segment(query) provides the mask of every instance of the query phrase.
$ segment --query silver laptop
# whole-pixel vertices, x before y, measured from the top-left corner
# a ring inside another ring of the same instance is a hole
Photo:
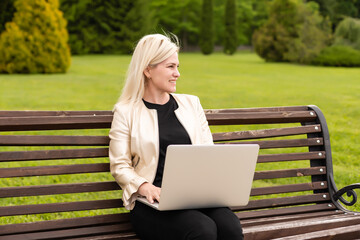
[[[138,200],[158,210],[173,210],[199,208],[218,207],[229,206],[227,207],[240,206],[244,206],[248,204],[259,150],[259,145],[255,144],[243,144],[239,145],[231,144],[225,144],[223,145],[172,145],[168,146],[166,155],[160,200],[160,202],[152,204],[144,197],[138,197]]]

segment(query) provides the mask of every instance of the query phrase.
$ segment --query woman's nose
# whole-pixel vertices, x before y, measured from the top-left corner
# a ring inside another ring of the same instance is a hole
[[[178,69],[177,67],[174,73],[174,76],[179,77],[180,77],[180,73]]]

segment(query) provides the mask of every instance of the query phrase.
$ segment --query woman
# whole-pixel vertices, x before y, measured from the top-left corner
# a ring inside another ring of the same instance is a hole
[[[145,196],[149,202],[160,201],[162,177],[167,146],[171,144],[213,144],[212,136],[203,110],[197,97],[183,94],[174,94],[177,81],[180,75],[178,70],[179,64],[178,56],[179,48],[177,39],[174,35],[174,43],[169,37],[159,34],[152,34],[144,37],[139,41],[134,51],[128,70],[126,82],[121,96],[114,109],[114,117],[109,135],[111,140],[109,153],[111,173],[123,190],[123,200],[125,208],[130,210],[131,221],[137,234],[143,239],[235,239],[243,239],[242,230],[239,220],[229,208],[216,208],[170,211],[158,211],[135,200],[139,196]]]

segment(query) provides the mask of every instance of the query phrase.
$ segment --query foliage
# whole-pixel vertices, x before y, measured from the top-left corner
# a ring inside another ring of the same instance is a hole
[[[70,36],[69,42],[72,53],[76,54],[95,53],[130,53],[133,49],[133,43],[148,31],[150,21],[149,18],[151,13],[147,11],[148,5],[148,1],[142,0],[124,0],[120,1],[114,0],[105,1],[95,0],[84,0],[80,1],[74,0],[61,0],[61,7],[68,22],[68,28]]]
[[[360,14],[359,11],[360,9],[358,9],[359,5],[360,5],[359,0],[337,0],[334,6],[334,14],[335,12],[333,19],[332,19],[336,26],[342,19],[343,19],[347,16],[357,18],[355,17],[360,17],[359,14]]]
[[[269,16],[269,8],[270,2],[267,0],[259,0],[255,1],[251,0],[252,7],[252,11],[251,11],[253,14],[251,21],[251,29],[249,37],[251,39],[252,34],[254,30],[260,28],[260,26],[264,25],[267,20],[268,20]]]
[[[308,0],[308,2],[312,1],[317,3],[319,6],[319,11],[321,15],[325,17],[326,16],[332,17],[334,14],[334,7],[336,3],[337,0]]]
[[[0,72],[11,73],[53,73],[66,72],[70,64],[70,52],[67,44],[68,36],[66,28],[66,22],[58,8],[58,0],[16,0],[15,5],[17,10],[14,15],[13,21],[6,24],[6,30],[0,36]]]
[[[236,12],[236,4],[235,0],[228,0],[226,1],[225,12],[225,23],[224,42],[224,46],[223,50],[225,54],[231,55],[235,53],[238,45],[237,36]]]
[[[173,33],[179,37],[183,50],[189,50],[192,48],[189,46],[197,46],[199,41],[200,24],[201,8],[201,0],[184,0],[180,1],[166,0],[152,0],[151,7],[154,11],[154,25],[158,27],[160,31],[164,30],[169,31]]]
[[[61,7],[68,22],[68,28],[70,36],[69,42],[71,47],[72,53],[78,54],[91,53],[126,53],[131,52],[132,44],[142,35],[155,32],[171,32],[175,34],[179,37],[182,44],[182,49],[186,51],[196,50],[200,43],[201,33],[202,0],[124,0],[122,1],[112,0],[104,2],[99,0],[61,0]],[[252,32],[260,26],[264,22],[268,15],[267,7],[269,0],[234,0],[236,4],[237,44],[250,45],[251,41]],[[225,27],[224,23],[225,15],[225,0],[212,0],[213,10],[213,40],[215,45],[219,46],[224,44],[225,38]],[[129,22],[127,17],[128,13],[132,16]]]
[[[299,4],[298,11],[299,22],[297,32],[298,30],[298,37],[289,43],[289,51],[284,54],[285,59],[289,60],[290,62],[307,63],[311,63],[311,60],[315,58],[320,52],[323,49],[330,44],[331,35],[331,31],[330,22],[326,21],[318,14],[317,7],[318,5],[311,3],[305,4]]]
[[[277,61],[279,62],[286,61],[302,63],[310,63],[313,58],[324,48],[330,43],[331,32],[329,22],[319,15],[317,8],[317,4],[313,2],[304,4],[301,0],[274,0],[270,6],[269,19],[260,29],[254,32],[253,39],[254,48],[258,55],[268,61]]]
[[[348,46],[331,46],[322,50],[320,54],[314,59],[312,63],[315,65],[328,66],[332,66],[341,67],[339,66],[348,67],[359,67],[360,65],[360,51],[354,49]]]
[[[14,4],[15,0],[1,0],[0,3],[0,33],[5,30],[5,23],[9,22],[12,20],[15,9]]]
[[[274,61],[279,62],[286,61],[284,54],[289,51],[289,42],[298,37],[295,26],[296,24],[295,20],[297,13],[297,2],[289,0],[274,0],[270,7],[269,12],[269,19],[264,25],[254,32],[253,39],[253,45],[256,52],[259,56],[263,58],[267,61]]]
[[[237,40],[238,44],[245,45],[250,45],[251,41],[252,29],[254,22],[254,18],[257,13],[254,9],[253,6],[253,0],[239,0],[241,1],[236,1],[236,24]]]
[[[213,52],[214,48],[214,41],[213,20],[213,1],[211,0],[203,0],[202,10],[200,32],[200,41],[199,43],[202,53],[206,54],[210,54]]]
[[[340,45],[349,46],[355,49],[360,50],[360,19],[356,19],[348,17],[346,18],[340,22],[336,29],[334,36],[335,40],[334,41],[334,45]]]

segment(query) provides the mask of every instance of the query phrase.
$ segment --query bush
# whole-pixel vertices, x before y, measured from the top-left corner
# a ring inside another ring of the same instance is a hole
[[[269,19],[261,28],[254,32],[253,37],[253,43],[256,53],[267,61],[285,61],[301,63],[310,63],[312,59],[316,57],[319,52],[329,44],[331,35],[330,23],[320,16],[318,10],[318,5],[313,2],[305,3],[300,0],[274,0],[271,4],[270,8]]]
[[[70,51],[67,44],[68,36],[66,28],[66,22],[58,8],[58,0],[18,0],[14,3],[17,10],[14,15],[13,21],[6,24],[6,30],[0,36],[0,72],[9,73],[55,73],[66,72],[70,64]]]
[[[334,38],[335,36],[334,45],[340,45],[349,46],[358,50],[360,50],[360,19],[356,19],[348,17],[344,19],[344,20],[340,22],[335,31]]]
[[[348,46],[332,46],[324,49],[321,52],[313,61],[312,63],[315,65],[328,66],[334,66],[341,67],[339,66],[348,67],[355,67],[360,66],[360,51],[354,49]]]

